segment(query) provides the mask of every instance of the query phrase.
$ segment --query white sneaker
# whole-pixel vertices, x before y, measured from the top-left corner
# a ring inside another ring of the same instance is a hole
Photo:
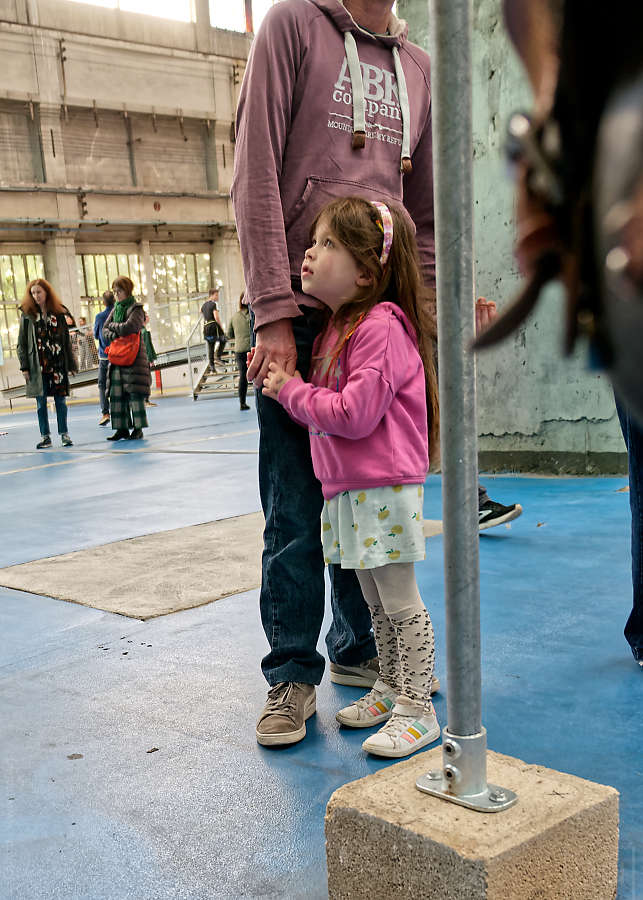
[[[339,711],[336,715],[336,720],[342,725],[359,728],[375,726],[387,720],[390,716],[396,701],[397,693],[390,688],[386,683],[378,679],[372,689],[365,695]]]
[[[408,712],[409,708],[396,704],[388,722],[374,734],[368,737],[363,743],[362,748],[373,755],[392,758],[397,758],[407,756],[436,741],[440,736],[440,727],[434,712],[426,712],[419,716],[403,714]]]

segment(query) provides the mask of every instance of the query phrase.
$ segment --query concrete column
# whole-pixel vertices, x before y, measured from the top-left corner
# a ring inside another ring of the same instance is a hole
[[[46,240],[43,255],[44,259],[45,277],[51,283],[63,302],[71,311],[76,319],[81,314],[80,299],[80,287],[78,279],[75,245],[73,238],[57,236]]]
[[[233,228],[223,232],[214,242],[211,254],[211,269],[219,272],[218,278],[223,282],[220,298],[220,310],[223,321],[228,324],[232,315],[238,307],[239,296],[244,286],[240,252],[237,235]]]
[[[200,52],[205,53],[210,53],[212,49],[211,46],[211,28],[209,8],[209,0],[195,0],[194,4],[196,17],[195,26],[196,49]]]

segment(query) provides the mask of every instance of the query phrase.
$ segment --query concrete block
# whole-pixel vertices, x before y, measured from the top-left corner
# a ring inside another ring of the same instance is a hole
[[[516,791],[519,802],[507,811],[492,814],[473,811],[417,791],[415,784],[417,777],[442,766],[442,750],[438,747],[339,788],[331,797],[326,812],[326,831],[329,897],[333,900],[383,900],[400,896],[457,900],[609,900],[616,896],[618,848],[618,793],[615,789],[489,751],[487,767],[488,782]]]

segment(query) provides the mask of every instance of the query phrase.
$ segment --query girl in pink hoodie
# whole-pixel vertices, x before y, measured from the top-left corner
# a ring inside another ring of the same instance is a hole
[[[293,419],[309,429],[314,469],[323,489],[322,538],[326,563],[354,569],[371,613],[381,672],[372,690],[337,714],[340,724],[357,728],[386,724],[364,741],[363,748],[375,756],[403,757],[438,739],[440,730],[430,698],[434,664],[434,643],[431,619],[418,593],[413,562],[424,559],[423,488],[428,468],[427,400],[432,438],[436,437],[438,424],[437,385],[431,337],[435,331],[424,298],[413,226],[402,207],[350,196],[333,201],[322,209],[312,225],[312,240],[301,269],[302,289],[327,305],[330,321],[314,347],[312,369],[308,383],[272,363],[262,392],[282,404]]]

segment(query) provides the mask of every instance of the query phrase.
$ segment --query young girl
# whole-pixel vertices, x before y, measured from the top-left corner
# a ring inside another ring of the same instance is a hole
[[[308,427],[315,473],[321,482],[325,501],[322,517],[322,538],[325,561],[355,570],[371,613],[381,675],[370,692],[336,714],[340,724],[360,728],[386,723],[364,741],[363,748],[374,755],[402,758],[436,740],[441,732],[429,697],[435,660],[432,622],[418,593],[413,562],[424,559],[423,486],[428,468],[427,399],[432,437],[436,436],[438,423],[436,377],[430,338],[435,331],[422,298],[422,285],[413,230],[406,213],[396,206],[349,197],[333,201],[321,211],[312,226],[312,245],[306,253],[301,272],[303,290],[324,302],[329,311],[329,323],[315,346],[309,383],[271,362],[262,392],[280,402],[294,420]]]

